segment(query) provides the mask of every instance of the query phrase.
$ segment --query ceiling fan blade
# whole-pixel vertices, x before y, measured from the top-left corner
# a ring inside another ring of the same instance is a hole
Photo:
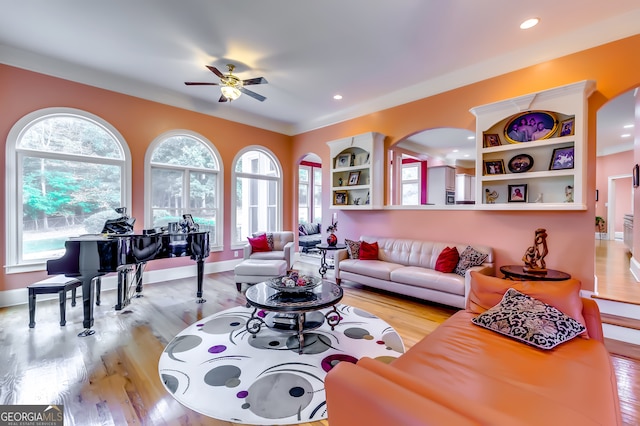
[[[248,80],[243,80],[243,85],[250,85],[263,84],[267,84],[268,82],[265,78],[261,77],[256,77],[258,78],[246,79]]]
[[[243,87],[239,87],[239,90],[243,93],[254,98],[255,99],[262,102],[263,101],[267,98],[265,97],[247,89]]]
[[[199,82],[185,82],[185,85],[219,85],[219,83],[200,82]]]
[[[219,102],[229,102],[229,99],[227,98],[223,95],[221,95],[220,99],[219,97]]]
[[[218,77],[223,78],[225,77],[223,73],[222,73],[216,68],[212,66],[207,65],[206,67],[212,72],[218,76]]]

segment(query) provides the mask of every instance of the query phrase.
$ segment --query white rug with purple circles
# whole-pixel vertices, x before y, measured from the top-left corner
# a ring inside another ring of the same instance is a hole
[[[327,418],[324,377],[338,362],[355,362],[364,356],[389,362],[404,353],[404,346],[398,333],[383,320],[365,311],[338,303],[337,307],[341,320],[334,330],[325,322],[318,328],[304,333],[304,345],[302,353],[298,353],[298,339],[295,333],[262,327],[254,338],[244,327],[254,308],[237,307],[220,312],[203,319],[183,330],[167,346],[160,357],[159,374],[166,389],[180,403],[197,412],[216,419],[237,423],[260,425],[285,425],[317,421]]]

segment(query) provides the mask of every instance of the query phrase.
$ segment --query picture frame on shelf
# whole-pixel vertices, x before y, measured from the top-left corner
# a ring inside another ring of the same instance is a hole
[[[506,173],[505,172],[504,162],[501,158],[500,160],[488,160],[484,161],[484,175],[497,175]]]
[[[529,171],[533,167],[534,163],[533,157],[527,154],[520,154],[511,158],[508,163],[508,168],[510,172],[515,173],[521,173]]]
[[[555,170],[574,169],[574,146],[569,147],[555,148],[553,151],[549,168],[549,170]]]
[[[351,166],[351,159],[352,155],[350,153],[346,153],[344,154],[340,154],[336,157],[336,161],[335,168],[342,168]]]
[[[358,185],[359,183],[360,175],[360,171],[354,171],[349,173],[348,185]]]
[[[574,130],[575,118],[571,118],[561,122],[560,127],[560,137],[574,135]]]
[[[485,134],[484,133],[483,138],[484,147],[492,147],[501,146],[501,144],[500,139],[498,134]]]
[[[509,184],[508,187],[508,202],[512,203],[513,202],[526,202],[527,198],[527,190],[528,184]]]
[[[354,158],[354,166],[359,166],[368,164],[370,155],[367,151],[362,153],[356,154]]]
[[[348,201],[348,195],[347,191],[335,191],[334,194],[334,205],[347,205]]]
[[[508,121],[503,130],[505,138],[508,142],[514,144],[523,143],[551,138],[557,132],[558,126],[558,121],[554,113],[549,111],[529,111],[515,115]]]

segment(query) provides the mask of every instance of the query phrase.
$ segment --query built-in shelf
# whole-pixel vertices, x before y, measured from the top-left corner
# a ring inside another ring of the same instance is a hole
[[[586,188],[587,99],[595,89],[594,81],[583,81],[577,83],[487,105],[472,108],[471,112],[476,116],[477,161],[476,168],[476,208],[494,210],[586,210],[587,199]],[[540,137],[532,137],[533,131],[530,124],[521,128],[514,128],[517,123],[524,124],[522,120],[535,122],[535,127],[542,121],[541,127],[548,129],[548,133]],[[518,169],[515,158],[523,161],[528,166]],[[516,189],[525,194],[523,200],[515,194]],[[554,161],[568,159],[571,163]],[[513,159],[512,167],[508,167]]]
[[[366,210],[383,208],[383,177],[384,135],[372,132],[327,142],[330,148],[331,162],[330,174],[331,196],[331,209],[351,209]]]

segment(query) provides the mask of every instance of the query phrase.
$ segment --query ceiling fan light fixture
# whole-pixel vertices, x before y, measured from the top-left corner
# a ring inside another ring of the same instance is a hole
[[[227,85],[223,85],[225,86],[221,86],[221,91],[224,97],[231,101],[235,100],[240,97],[241,93],[239,89],[233,86]]]

